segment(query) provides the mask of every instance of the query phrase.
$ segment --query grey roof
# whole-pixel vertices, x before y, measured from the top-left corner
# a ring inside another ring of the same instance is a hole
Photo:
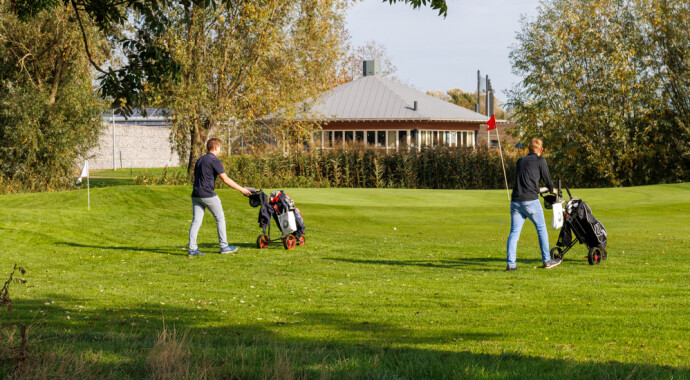
[[[146,116],[138,109],[133,109],[133,114],[127,117],[115,114],[113,118],[114,109],[102,114],[103,122],[114,122],[118,124],[133,124],[140,125],[163,126],[169,126],[168,114],[169,116],[171,114],[171,110],[166,108],[145,108]]]
[[[426,94],[391,80],[377,76],[366,76],[342,85],[322,95],[311,108],[309,113],[314,116],[318,115],[332,121],[370,121],[374,120],[383,121],[401,120],[420,121],[477,122],[486,122],[489,117]],[[417,110],[414,110],[414,100],[418,103]]]

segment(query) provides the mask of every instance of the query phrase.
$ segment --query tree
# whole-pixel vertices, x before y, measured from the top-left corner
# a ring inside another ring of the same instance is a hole
[[[137,30],[133,37],[122,36],[115,39],[126,56],[125,63],[118,67],[112,66],[105,68],[92,59],[88,38],[83,36],[84,50],[92,65],[100,74],[99,78],[101,95],[112,100],[112,106],[118,108],[126,115],[131,114],[133,107],[143,107],[150,100],[147,96],[150,90],[170,81],[180,79],[180,66],[173,58],[173,52],[154,42],[165,35],[171,24],[164,10],[177,5],[190,8],[199,8],[215,10],[222,6],[232,9],[251,5],[254,0],[184,0],[177,2],[166,0],[124,0],[120,1],[104,0],[10,0],[12,11],[23,20],[29,20],[42,11],[49,11],[59,7],[70,6],[75,12],[75,17],[82,27],[90,22],[96,25],[101,32],[108,36],[117,35],[122,27],[136,14],[140,16],[136,26]],[[401,1],[416,8],[427,5],[445,15],[447,11],[446,0],[388,0],[391,4]]]
[[[312,123],[295,120],[307,108],[304,104],[332,86],[335,64],[340,58],[344,4],[337,0],[264,0],[251,2],[243,1],[223,3],[215,9],[190,3],[172,7],[165,11],[170,24],[165,34],[157,41],[179,65],[180,79],[167,81],[162,88],[159,102],[172,110],[172,139],[181,157],[187,159],[190,174],[197,159],[202,153],[205,141],[212,134],[237,134],[268,133],[273,139],[283,141],[304,137]]]
[[[363,61],[368,60],[378,60],[381,67],[380,76],[399,81],[399,79],[395,74],[398,68],[393,64],[391,59],[388,55],[385,45],[379,44],[376,41],[372,40],[352,50],[349,44],[343,46],[349,51],[340,63],[337,72],[336,86],[363,77]]]
[[[392,4],[399,2],[404,2],[404,3],[412,5],[415,9],[419,8],[428,4],[431,8],[439,11],[439,15],[443,15],[445,17],[447,14],[447,7],[446,0],[387,0]]]
[[[520,135],[525,141],[534,136],[543,136],[550,148],[550,158],[557,173],[566,174],[573,185],[613,186],[685,180],[690,179],[690,133],[686,108],[689,82],[690,46],[686,33],[673,31],[683,29],[689,19],[689,4],[659,0],[629,0],[614,2],[599,0],[581,0],[575,1],[553,0],[541,3],[536,20],[524,20],[511,55],[514,71],[525,78],[510,94],[509,102],[518,121]]]
[[[458,88],[453,88],[444,93],[438,90],[430,90],[426,91],[427,94],[449,102],[470,110],[474,111],[476,102],[477,102],[476,93],[470,92],[466,92]],[[510,116],[502,107],[503,102],[496,98],[495,99],[497,104],[494,107],[494,112],[497,119],[510,119]],[[485,103],[486,94],[481,94],[479,113],[486,114]]]
[[[636,35],[632,42],[640,48],[639,59],[640,71],[650,74],[655,85],[654,111],[639,138],[639,143],[644,146],[639,159],[642,164],[637,167],[644,180],[648,182],[690,180],[690,35],[685,31],[690,23],[690,4],[686,2],[661,0],[637,1],[635,10],[644,25]]]
[[[98,132],[102,129],[101,114],[105,106],[93,90],[91,69],[81,44],[82,31],[76,23],[74,10],[63,6],[53,8],[51,12],[43,11],[27,22],[20,21],[12,11],[9,3],[1,3],[0,8],[0,177],[32,187],[55,188],[72,181],[75,161],[97,142]],[[91,46],[93,59],[99,62],[108,58],[109,46],[106,40],[98,34],[93,25],[85,24],[83,32]]]

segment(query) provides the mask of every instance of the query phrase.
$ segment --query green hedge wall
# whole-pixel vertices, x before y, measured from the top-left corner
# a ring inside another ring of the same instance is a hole
[[[497,151],[484,148],[447,148],[443,147],[417,150],[386,151],[361,147],[352,147],[344,149],[316,150],[309,152],[292,152],[287,154],[277,151],[256,155],[240,155],[223,157],[224,167],[228,175],[241,185],[259,188],[294,187],[344,187],[389,188],[450,189],[499,189],[505,187],[500,156]],[[516,160],[520,156],[519,152],[504,152],[508,183],[512,186]]]

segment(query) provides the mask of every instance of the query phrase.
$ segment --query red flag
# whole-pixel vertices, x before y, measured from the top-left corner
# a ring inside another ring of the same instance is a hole
[[[487,131],[497,128],[495,117],[496,116],[492,114],[491,118],[485,124],[489,125],[488,126]]]

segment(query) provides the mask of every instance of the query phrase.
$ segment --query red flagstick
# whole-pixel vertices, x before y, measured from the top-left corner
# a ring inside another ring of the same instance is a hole
[[[508,186],[504,160],[502,153],[501,143],[500,142],[500,138],[494,114],[492,114],[491,118],[486,123],[488,126],[487,130],[488,136],[490,136],[489,131],[493,129],[496,129],[497,138],[499,146],[499,151],[501,158],[504,177],[506,188],[509,200],[511,199]]]

